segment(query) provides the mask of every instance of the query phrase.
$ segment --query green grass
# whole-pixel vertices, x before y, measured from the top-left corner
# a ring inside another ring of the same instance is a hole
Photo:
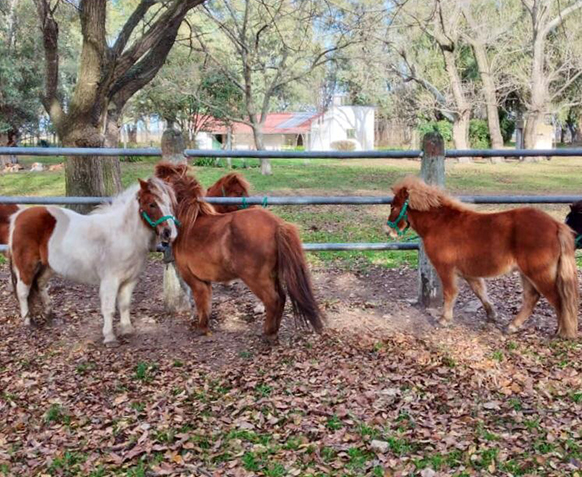
[[[248,168],[242,168],[242,160],[234,160],[234,166],[251,182],[254,195],[389,195],[391,185],[400,178],[419,171],[420,162],[413,160],[368,160],[273,160],[273,176],[262,176],[256,160],[247,160]],[[536,163],[521,163],[514,161],[496,166],[481,160],[473,164],[458,164],[453,161],[447,161],[446,187],[454,194],[581,194],[580,187],[573,178],[579,176],[582,169],[582,158],[556,158]],[[304,242],[384,242],[388,240],[382,228],[389,212],[389,206],[283,206],[268,208],[285,219],[298,225]],[[363,252],[320,252],[309,254],[310,261],[316,265],[333,264],[339,268],[363,271],[375,266],[391,268],[405,266],[415,267],[417,263],[417,252]],[[0,175],[1,195],[65,195],[64,171],[38,173],[23,172]],[[122,162],[122,181],[125,186],[152,174],[157,158],[143,158],[136,162]],[[209,186],[228,171],[224,167],[193,167],[196,175],[205,186]],[[64,160],[59,157],[24,157],[20,160],[27,165],[33,162],[58,163]],[[567,212],[567,205],[552,205],[543,207],[561,221]],[[500,207],[482,207],[490,211]],[[577,259],[582,266],[582,255]]]

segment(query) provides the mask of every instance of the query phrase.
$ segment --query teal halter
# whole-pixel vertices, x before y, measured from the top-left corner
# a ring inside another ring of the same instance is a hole
[[[167,215],[162,217],[156,221],[154,222],[145,211],[142,211],[141,215],[152,228],[154,228],[158,225],[166,221],[170,220],[174,221],[174,222],[177,227],[178,227],[182,226],[178,219],[171,215]]]
[[[580,234],[576,237],[575,242],[576,249],[577,248],[582,248],[582,234]]]
[[[407,212],[409,201],[410,200],[406,199],[396,220],[394,221],[387,220],[387,225],[391,228],[397,231],[398,236],[404,236],[410,226],[408,219]],[[403,219],[407,220],[407,225],[405,229],[401,231],[398,227],[398,223]]]

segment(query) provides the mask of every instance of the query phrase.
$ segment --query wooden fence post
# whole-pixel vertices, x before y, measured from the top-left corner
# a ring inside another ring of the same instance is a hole
[[[420,175],[423,180],[428,184],[444,187],[445,183],[445,150],[443,137],[437,132],[432,132],[425,135],[423,139],[423,155],[421,161],[421,170]],[[425,308],[434,308],[442,305],[442,286],[439,277],[427,257],[421,242],[419,253],[419,263],[418,267],[419,275],[419,290],[418,303]]]
[[[174,261],[171,248],[167,248],[164,254],[163,295],[164,307],[167,312],[176,312],[187,311],[191,309],[188,287],[183,282],[179,276],[174,265]],[[169,161],[175,163],[185,163],[187,162],[183,152],[185,148],[185,142],[181,131],[174,129],[172,121],[168,121],[167,128],[164,130],[161,141],[162,156],[163,160]]]

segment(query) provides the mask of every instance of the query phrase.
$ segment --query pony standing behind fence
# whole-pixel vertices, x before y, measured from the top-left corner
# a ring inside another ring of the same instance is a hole
[[[101,307],[104,320],[103,332],[105,345],[116,344],[112,321],[117,301],[120,313],[122,334],[133,332],[129,311],[132,294],[140,273],[144,269],[149,251],[153,249],[157,234],[163,242],[171,243],[177,236],[174,214],[175,197],[172,189],[160,179],[152,178],[146,182],[140,180],[140,185],[132,187],[114,199],[111,204],[101,206],[89,215],[82,215],[67,209],[53,206],[26,208],[12,217],[10,231],[10,244],[11,268],[15,290],[20,305],[21,315],[25,325],[30,325],[31,308],[38,294],[45,315],[50,318],[51,310],[50,298],[47,291],[49,279],[55,273],[77,282],[100,286]]]
[[[523,303],[521,309],[508,328],[508,332],[516,332],[530,316],[541,295],[545,296],[556,311],[558,322],[557,334],[562,337],[573,338],[577,336],[579,294],[573,233],[569,228],[539,209],[527,207],[496,213],[481,213],[474,211],[447,195],[444,191],[426,184],[418,178],[409,176],[393,186],[394,197],[388,222],[389,234],[394,237],[401,235],[410,225],[422,239],[427,255],[442,281],[444,298],[444,310],[440,322],[447,325],[452,320],[454,303],[458,292],[456,281],[458,274],[464,278],[482,303],[489,320],[495,319],[495,312],[487,296],[485,282],[481,277],[494,277],[516,269],[520,271],[523,288]]]
[[[570,205],[570,211],[567,216],[565,222],[575,233],[576,238],[575,239],[576,247],[582,249],[582,200]]]
[[[20,210],[20,206],[12,204],[0,204],[0,245],[7,245],[9,240],[9,233],[10,217]]]
[[[240,173],[229,173],[221,178],[207,190],[206,197],[249,197],[250,184]],[[223,213],[234,212],[244,207],[237,205],[229,205],[213,204],[215,211],[219,213]]]
[[[162,163],[156,166],[155,175],[167,181],[174,187],[178,203],[177,214],[182,226],[173,248],[178,272],[191,289],[197,307],[199,331],[209,333],[212,282],[228,282],[239,277],[265,305],[266,319],[263,329],[264,335],[269,342],[276,343],[286,299],[285,286],[293,307],[294,314],[318,331],[323,328],[322,315],[313,293],[309,272],[303,253],[301,241],[297,229],[263,208],[246,209],[226,214],[217,214],[211,205],[200,200],[204,195],[202,187],[195,178],[187,175],[187,166]]]

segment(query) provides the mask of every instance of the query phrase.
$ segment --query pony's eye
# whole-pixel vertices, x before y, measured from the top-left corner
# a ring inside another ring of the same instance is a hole
[[[152,208],[157,208],[157,204],[155,203],[151,203],[150,206]]]

